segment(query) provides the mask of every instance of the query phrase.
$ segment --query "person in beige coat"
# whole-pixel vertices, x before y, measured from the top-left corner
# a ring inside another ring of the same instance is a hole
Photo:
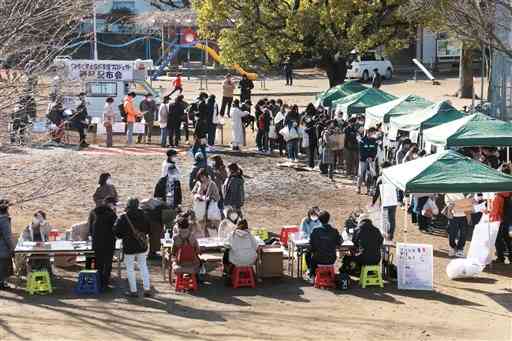
[[[230,115],[231,106],[233,101],[235,86],[235,84],[232,78],[231,74],[227,74],[224,79],[223,83],[222,84],[222,102],[221,107],[220,114],[223,118],[226,112],[226,106],[227,108],[228,118]]]
[[[199,228],[204,231],[205,236],[217,236],[217,230],[221,217],[220,209],[217,207],[220,200],[220,195],[216,183],[210,179],[206,170],[201,168],[197,174],[197,181],[192,190],[194,205],[194,210],[196,214]],[[199,208],[204,202],[206,202],[206,212],[199,212],[198,206]],[[217,205],[216,210],[209,206]],[[209,229],[214,230],[210,233]],[[211,213],[215,210],[215,214]]]

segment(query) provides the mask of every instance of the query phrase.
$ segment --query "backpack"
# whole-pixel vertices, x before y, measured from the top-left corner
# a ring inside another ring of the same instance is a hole
[[[178,265],[182,265],[186,263],[194,262],[196,259],[196,254],[194,246],[189,242],[188,237],[185,241],[185,243],[179,248],[177,254],[176,261]]]
[[[120,104],[119,103],[118,108],[123,122],[126,122],[127,116],[127,114],[124,108],[124,102]]]
[[[503,208],[503,212],[502,219],[506,224],[512,225],[512,197],[509,196],[509,197],[504,198]]]

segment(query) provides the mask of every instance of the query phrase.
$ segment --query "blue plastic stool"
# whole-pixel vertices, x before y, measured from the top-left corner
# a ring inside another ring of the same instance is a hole
[[[100,273],[96,270],[84,270],[79,273],[78,281],[75,288],[75,293],[80,294],[100,294]]]

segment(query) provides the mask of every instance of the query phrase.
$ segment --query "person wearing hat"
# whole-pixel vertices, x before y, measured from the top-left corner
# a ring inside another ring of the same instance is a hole
[[[361,267],[367,265],[376,265],[380,263],[381,257],[381,250],[384,239],[379,229],[373,225],[369,215],[363,212],[358,218],[358,225],[353,235],[352,240],[356,250],[353,255],[344,257],[342,266],[339,272],[344,272],[356,275],[360,272]]]
[[[96,268],[100,275],[101,285],[101,289],[105,290],[108,288],[110,281],[112,267],[112,263],[115,247],[114,225],[117,219],[116,210],[117,198],[111,196],[104,199],[102,204],[91,211],[89,218],[90,234],[92,238],[92,247],[95,253],[95,260]]]
[[[208,175],[212,178],[214,177],[214,172],[212,168],[211,167],[207,165],[207,161],[205,155],[201,152],[196,152],[194,156],[194,165],[191,171],[189,178],[189,190],[192,191],[197,180],[196,178],[198,173],[200,169],[206,169]]]
[[[312,230],[310,238],[310,250],[311,256],[309,264],[309,277],[312,282],[315,276],[318,265],[332,265],[336,262],[337,256],[336,250],[343,242],[342,238],[337,229],[336,229],[329,224],[330,219],[330,215],[327,211],[323,210],[318,214],[318,219],[321,225]]]
[[[134,104],[134,100],[136,96],[136,92],[129,92],[125,98],[123,104],[125,114],[126,112],[127,132],[127,144],[132,146],[133,142],[133,136],[134,124],[138,118],[142,117],[142,113],[136,110]]]
[[[145,297],[151,297],[152,295],[150,284],[150,277],[147,262],[147,255],[148,247],[147,238],[150,228],[144,213],[139,207],[139,200],[136,198],[129,198],[126,205],[125,213],[118,218],[114,226],[114,232],[117,237],[122,239],[126,270],[127,270],[127,277],[129,285],[129,290],[124,294],[129,297],[138,297],[135,270],[135,263],[136,261],[142,278]]]
[[[14,252],[14,247],[12,241],[11,219],[9,215],[8,209],[10,204],[8,200],[4,199],[0,199],[0,290],[4,290],[9,288],[5,282],[6,279],[13,274],[12,259]]]
[[[223,203],[225,212],[229,211],[230,207],[236,210],[241,214],[242,210],[245,200],[245,195],[243,173],[242,168],[241,170],[237,163],[233,163],[228,166],[229,175],[225,182],[223,186],[224,199]]]
[[[144,97],[139,106],[140,112],[142,113],[145,123],[145,132],[144,136],[145,142],[151,144],[152,130],[156,116],[158,112],[158,108],[155,102],[151,93],[147,93]],[[137,143],[141,144],[143,136],[139,134]]]
[[[161,177],[165,177],[168,173],[168,168],[172,166],[173,168],[178,169],[178,173],[179,175],[179,170],[176,165],[176,161],[178,153],[175,149],[169,149],[166,153],[167,159],[162,162],[162,166]]]
[[[77,107],[75,112],[71,118],[71,126],[78,131],[80,139],[79,147],[85,148],[90,145],[86,142],[86,130],[88,126],[87,119],[88,115],[85,97],[87,95],[83,92],[81,92],[78,97],[80,102]]]

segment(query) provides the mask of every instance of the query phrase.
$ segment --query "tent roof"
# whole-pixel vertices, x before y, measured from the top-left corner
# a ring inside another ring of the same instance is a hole
[[[423,135],[424,140],[433,144],[442,145],[449,147],[464,147],[487,146],[497,147],[500,146],[512,146],[512,123],[498,120],[486,115],[480,113],[476,113],[438,126],[434,128],[424,130]]]
[[[382,104],[370,107],[366,109],[366,118],[374,121],[388,123],[391,116],[398,116],[410,113],[417,110],[426,108],[432,105],[432,102],[424,98],[418,96],[412,95],[406,95],[392,101],[387,102]]]
[[[391,101],[397,99],[397,97],[393,95],[387,93],[381,90],[372,88],[369,88],[365,90],[343,98],[341,98],[332,102],[332,106],[348,114],[357,113],[365,113],[366,108],[370,107]]]
[[[442,101],[426,108],[414,112],[410,114],[390,118],[390,124],[396,128],[396,129],[408,131],[431,128],[463,117],[465,115],[460,111],[459,111],[446,101]]]
[[[368,89],[368,87],[364,86],[359,82],[355,80],[351,80],[353,81],[348,81],[344,83],[331,88],[319,94],[316,98],[317,104],[321,105],[325,107],[330,107],[333,101],[356,93]]]
[[[384,169],[383,176],[385,180],[407,193],[468,193],[491,192],[507,192],[512,191],[512,176],[500,172],[472,159],[463,156],[451,150],[446,150],[429,156]]]

